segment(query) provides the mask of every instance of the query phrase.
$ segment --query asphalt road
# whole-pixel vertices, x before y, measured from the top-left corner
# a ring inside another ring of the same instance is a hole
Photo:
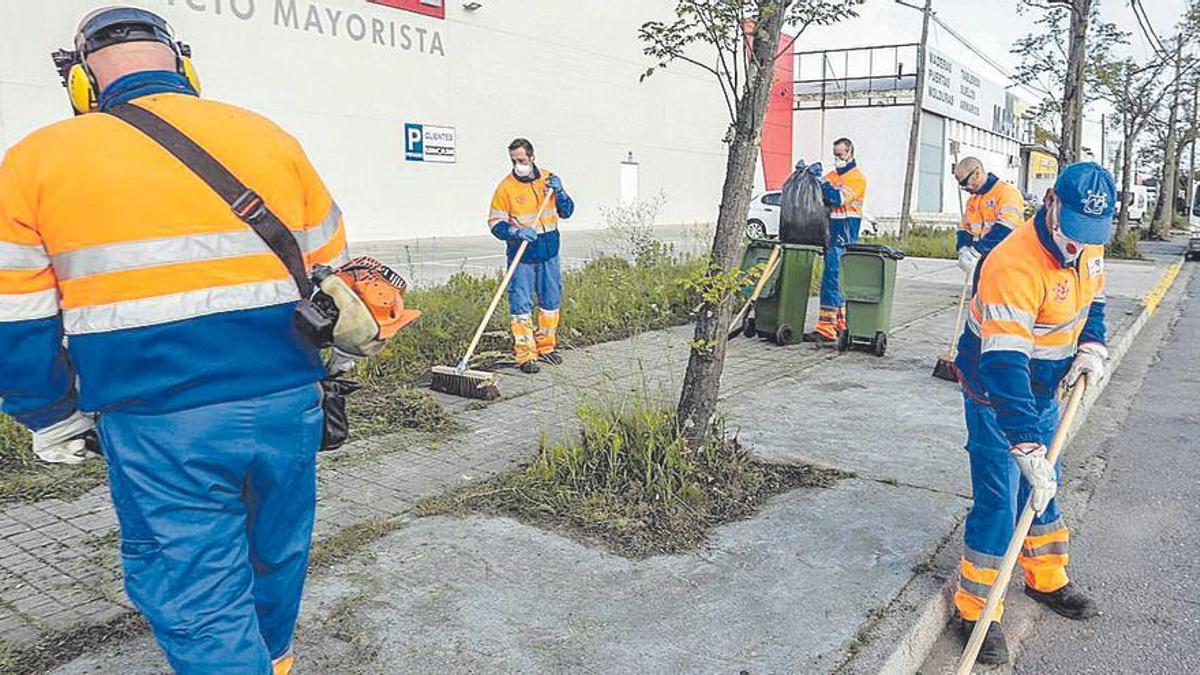
[[[1163,341],[1122,426],[1106,443],[1107,468],[1079,527],[1072,532],[1071,576],[1095,594],[1103,609],[1102,616],[1086,622],[1073,622],[1043,611],[1014,663],[1016,673],[1200,673],[1200,276],[1194,276],[1186,290],[1181,313]]]

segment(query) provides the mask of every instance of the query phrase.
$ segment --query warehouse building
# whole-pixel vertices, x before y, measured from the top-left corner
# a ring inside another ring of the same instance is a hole
[[[670,0],[607,0],[598,3],[545,0],[135,0],[131,3],[164,15],[191,49],[208,97],[238,104],[268,115],[300,139],[346,213],[350,237],[358,241],[483,234],[491,191],[509,169],[506,146],[516,136],[532,139],[541,164],[560,175],[580,207],[571,227],[600,226],[604,207],[661,194],[667,199],[659,220],[671,224],[715,221],[725,166],[727,115],[719,89],[704,73],[687,66],[671,67],[639,82],[651,60],[643,55],[636,31],[644,21],[669,17],[675,3]],[[71,114],[50,59],[52,50],[70,47],[75,26],[100,0],[11,1],[0,3],[0,150],[32,130]]]

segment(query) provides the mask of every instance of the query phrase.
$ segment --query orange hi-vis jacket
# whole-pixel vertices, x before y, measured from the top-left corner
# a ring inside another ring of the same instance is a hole
[[[1053,398],[1081,343],[1106,341],[1104,247],[1087,245],[1074,263],[1065,263],[1051,237],[1042,211],[998,245],[982,263],[956,360],[964,390],[974,399],[994,406],[1000,427],[1013,445],[1039,441],[1044,433],[1038,429],[1039,411]]]
[[[559,218],[570,218],[574,209],[574,203],[568,198],[562,200],[550,191],[548,202],[539,219],[539,208],[548,191],[549,172],[543,173],[539,168],[532,178],[525,180],[519,179],[510,172],[498,185],[493,195],[489,210],[488,227],[497,238],[508,241],[507,252],[511,261],[520,243],[507,237],[507,226],[532,227],[539,233],[537,239],[528,246],[522,260],[527,263],[544,262],[558,255],[560,249]]]
[[[842,219],[857,218],[861,220],[867,188],[866,176],[856,164],[843,174],[836,170],[828,172],[825,178],[828,182],[841,196],[840,202],[832,207],[830,213],[831,219]]]
[[[5,411],[35,430],[55,423],[78,409],[156,414],[227,401],[247,399],[315,382],[323,375],[319,354],[293,327],[292,313],[300,293],[284,266],[263,241],[201,179],[150,138],[111,115],[94,112],[39,129],[10,149],[0,167],[0,343],[0,393]],[[178,127],[263,197],[268,206],[295,233],[309,264],[338,264],[346,258],[346,236],[341,214],[297,141],[262,116],[228,105],[172,92],[133,100]],[[69,354],[62,350],[62,333],[68,336]],[[76,407],[75,375],[80,383]]]
[[[1017,188],[1001,180],[996,176],[990,173],[987,180],[978,192],[969,196],[957,235],[956,248],[971,245],[981,254],[987,254],[1001,241],[1024,222],[1024,200]]]

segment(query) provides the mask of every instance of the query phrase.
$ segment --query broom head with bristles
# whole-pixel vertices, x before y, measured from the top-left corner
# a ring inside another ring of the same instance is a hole
[[[949,355],[941,355],[938,359],[932,374],[934,378],[936,378],[951,382],[958,382],[958,376],[953,357]]]
[[[456,396],[486,400],[490,401],[499,398],[500,394],[496,382],[495,374],[490,372],[467,369],[462,370],[449,366],[434,366],[431,371],[431,388],[435,391]]]

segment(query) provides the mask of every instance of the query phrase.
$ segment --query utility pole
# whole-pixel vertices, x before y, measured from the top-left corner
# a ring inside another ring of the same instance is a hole
[[[908,150],[900,225],[900,239],[906,238],[911,225],[912,196],[919,152],[921,123],[927,66],[927,46],[932,0],[925,0],[923,12],[921,37],[918,47],[917,63],[918,67]]]
[[[1071,0],[1070,15],[1071,20],[1067,78],[1065,85],[1061,124],[1061,140],[1059,150],[1059,166],[1060,170],[1080,159],[1085,78],[1086,36],[1092,0]]]
[[[1102,166],[1106,163],[1106,118],[1104,113],[1101,113],[1100,117],[1101,131],[1101,138],[1099,158],[1098,164]]]
[[[1192,215],[1195,210],[1195,198],[1196,182],[1195,178],[1196,160],[1197,126],[1200,122],[1200,114],[1196,105],[1200,102],[1200,77],[1193,81],[1193,115],[1189,153],[1190,157],[1186,215],[1190,221]]]

